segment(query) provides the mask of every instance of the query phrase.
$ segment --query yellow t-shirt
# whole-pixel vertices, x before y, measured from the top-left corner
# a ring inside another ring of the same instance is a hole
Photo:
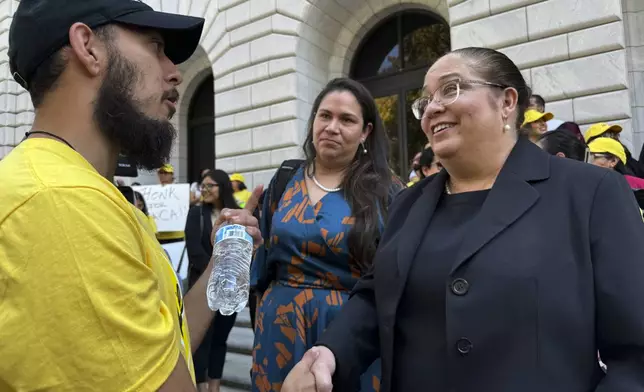
[[[41,138],[25,140],[0,162],[1,195],[0,212],[0,363],[0,390],[111,391],[156,391],[167,379],[182,354],[194,380],[189,336],[179,282],[145,215],[127,201],[114,185],[104,178],[79,154],[64,144],[54,140]]]
[[[244,208],[246,204],[252,193],[249,190],[245,189],[234,193],[234,197],[236,200],[239,207]]]
[[[157,229],[157,228],[155,220],[153,216],[150,215],[146,217],[150,226],[151,231],[156,237]]]

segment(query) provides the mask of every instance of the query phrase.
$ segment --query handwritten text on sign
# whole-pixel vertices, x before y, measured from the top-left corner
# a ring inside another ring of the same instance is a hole
[[[189,184],[173,184],[164,186],[160,185],[142,186],[133,187],[134,190],[142,194],[147,206],[149,214],[154,217],[158,232],[184,231],[189,208],[190,194]]]

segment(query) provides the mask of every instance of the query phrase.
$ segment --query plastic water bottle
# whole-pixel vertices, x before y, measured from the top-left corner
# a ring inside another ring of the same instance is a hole
[[[239,225],[226,225],[218,230],[215,236],[215,243],[213,252],[214,264],[207,287],[207,301],[211,310],[218,310],[223,315],[231,315],[244,309],[248,301],[249,295],[249,272],[253,249],[253,239],[246,231],[246,227]]]

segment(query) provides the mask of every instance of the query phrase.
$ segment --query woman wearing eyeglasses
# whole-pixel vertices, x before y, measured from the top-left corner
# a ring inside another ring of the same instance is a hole
[[[624,148],[622,144],[616,140],[608,137],[599,137],[594,139],[588,144],[589,156],[587,161],[595,165],[609,169],[614,170],[623,176],[633,190],[640,190],[644,189],[644,179],[632,176],[626,166],[627,160],[627,156]]]
[[[644,298],[644,259],[643,222],[633,211],[637,206],[626,181],[617,173],[572,160],[552,156],[517,133],[531,92],[516,65],[500,52],[483,48],[463,48],[445,55],[430,68],[424,80],[424,96],[412,106],[444,170],[403,191],[394,202],[371,271],[358,282],[352,296],[318,342],[285,381],[282,392],[291,392],[317,383],[317,391],[355,391],[356,376],[378,355],[382,362],[381,392],[479,392],[583,392],[644,391],[644,311],[638,299]],[[598,350],[609,369],[602,372],[597,357]]]
[[[235,199],[232,185],[227,173],[221,170],[209,170],[203,174],[201,181],[202,204],[194,207],[188,213],[185,231],[187,252],[189,257],[189,268],[188,279],[190,288],[198,280],[205,270],[210,260],[213,250],[211,235],[213,225],[222,209],[240,209]],[[230,316],[216,315],[205,337],[193,356],[196,381],[200,391],[218,392],[224,365],[227,346],[226,341],[236,319],[236,313]]]

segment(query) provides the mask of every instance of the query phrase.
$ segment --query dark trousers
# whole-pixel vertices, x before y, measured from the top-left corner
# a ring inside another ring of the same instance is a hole
[[[236,313],[230,316],[224,316],[217,312],[201,344],[197,349],[193,356],[193,361],[195,372],[196,382],[199,383],[205,382],[209,379],[221,379],[224,366],[227,347],[226,342],[229,334],[235,323]]]

